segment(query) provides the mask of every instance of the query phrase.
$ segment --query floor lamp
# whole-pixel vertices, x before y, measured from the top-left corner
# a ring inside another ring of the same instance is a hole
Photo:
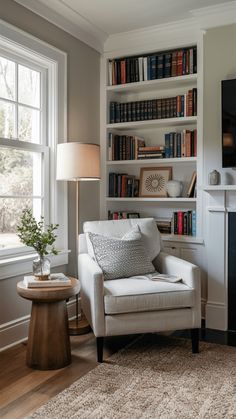
[[[57,170],[56,179],[62,181],[72,181],[76,182],[76,217],[75,221],[76,229],[76,264],[75,271],[78,278],[78,242],[77,238],[79,231],[78,227],[79,223],[79,213],[78,209],[79,193],[79,181],[89,181],[100,180],[100,147],[96,144],[77,142],[68,142],[57,145]],[[69,328],[70,334],[75,335],[86,333],[90,330],[90,326],[81,312],[81,320],[78,319],[78,294],[76,297],[76,317],[75,321],[70,322]]]

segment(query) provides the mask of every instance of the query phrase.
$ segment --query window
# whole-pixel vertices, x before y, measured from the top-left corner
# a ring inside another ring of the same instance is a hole
[[[10,59],[0,51],[0,168],[0,250],[11,249],[22,246],[16,234],[16,227],[24,208],[31,208],[35,217],[39,219],[42,214],[48,219],[44,203],[48,196],[48,183],[45,174],[49,172],[49,159],[44,157],[49,153],[48,139],[45,134],[47,131],[46,110],[46,71],[35,64],[21,61],[16,60],[12,54]]]
[[[32,264],[27,265],[32,253],[32,249],[25,248],[19,241],[16,232],[16,227],[23,209],[27,207],[32,208],[34,215],[38,220],[42,214],[47,222],[60,224],[56,247],[63,250],[55,259],[54,266],[68,263],[67,244],[67,185],[62,182],[56,182],[55,167],[56,144],[66,140],[67,129],[66,122],[66,54],[20,30],[0,20],[0,266],[0,279],[9,276],[28,272]],[[17,265],[12,269],[8,266],[23,261],[21,268]]]

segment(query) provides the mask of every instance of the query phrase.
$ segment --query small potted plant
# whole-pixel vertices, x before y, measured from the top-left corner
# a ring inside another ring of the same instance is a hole
[[[18,235],[22,243],[26,245],[34,248],[38,254],[38,258],[33,261],[33,273],[36,278],[40,280],[47,280],[49,276],[50,272],[50,260],[46,256],[50,254],[58,255],[58,252],[53,245],[56,239],[55,231],[59,225],[57,224],[50,224],[46,226],[44,221],[44,217],[41,216],[41,220],[37,222],[32,213],[32,209],[25,209],[22,214],[20,221],[20,223],[17,227]]]

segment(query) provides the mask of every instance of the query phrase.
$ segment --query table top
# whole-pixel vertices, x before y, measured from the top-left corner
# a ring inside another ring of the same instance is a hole
[[[74,277],[68,276],[71,280],[71,286],[55,287],[46,287],[32,288],[28,288],[24,285],[23,281],[17,283],[17,290],[18,294],[22,297],[33,301],[44,302],[49,302],[65,300],[79,293],[80,289],[80,281]]]

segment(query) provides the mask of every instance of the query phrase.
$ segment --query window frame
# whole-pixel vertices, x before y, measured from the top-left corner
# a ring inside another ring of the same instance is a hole
[[[14,60],[14,56],[19,64],[21,60],[23,65],[29,63],[29,67],[38,71],[39,66],[42,70],[42,77],[46,77],[41,85],[46,84],[46,95],[42,94],[42,101],[47,100],[47,108],[41,104],[41,108],[46,112],[45,119],[47,116],[47,128],[43,127],[43,131],[47,129],[48,144],[37,144],[13,139],[11,140],[0,138],[0,145],[8,146],[10,140],[13,144],[13,147],[20,148],[31,151],[39,151],[43,157],[46,170],[44,178],[44,189],[45,221],[59,224],[57,243],[56,244],[61,251],[58,256],[52,256],[52,266],[64,265],[68,263],[68,229],[67,186],[66,182],[56,182],[56,147],[57,143],[66,141],[67,131],[67,54],[48,44],[9,24],[0,19],[0,54],[3,53],[5,57]],[[1,250],[0,253],[0,279],[15,275],[17,268],[19,274],[30,272],[32,268],[31,259],[35,257],[35,251],[29,248],[23,247]],[[37,63],[36,68],[34,68],[34,63]],[[46,131],[42,132],[43,137]]]

